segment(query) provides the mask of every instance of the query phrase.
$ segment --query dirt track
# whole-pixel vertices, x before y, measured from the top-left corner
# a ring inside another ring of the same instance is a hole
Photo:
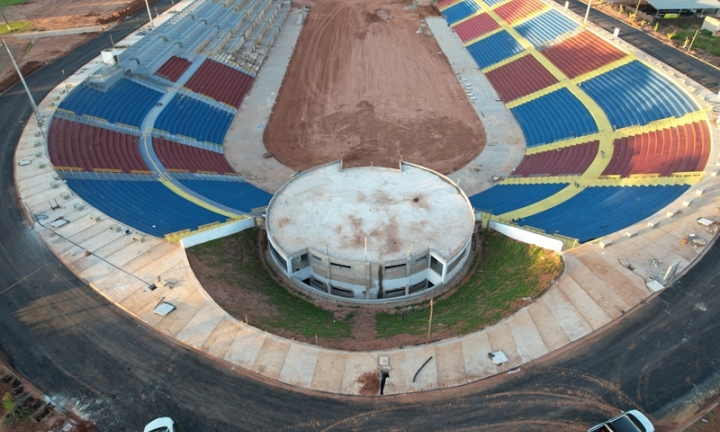
[[[378,0],[359,2],[352,0],[316,1],[309,14],[264,135],[264,141],[268,150],[277,160],[293,169],[302,170],[342,158],[346,166],[382,165],[396,167],[400,159],[430,167],[443,173],[449,173],[465,165],[479,154],[485,143],[485,132],[446,59],[432,35],[416,33],[424,24],[418,11],[406,11],[403,7],[411,4]]]

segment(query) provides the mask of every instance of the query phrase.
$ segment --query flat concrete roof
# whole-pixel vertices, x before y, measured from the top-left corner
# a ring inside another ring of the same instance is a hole
[[[386,262],[405,258],[410,250],[413,255],[430,248],[445,259],[452,257],[463,248],[473,231],[475,216],[465,194],[443,176],[433,171],[403,163],[402,171],[377,167],[363,167],[340,170],[340,163],[336,162],[305,171],[287,183],[273,198],[268,208],[266,224],[270,238],[285,254],[292,255],[308,247],[312,247],[333,257],[353,261],[365,261],[365,240],[367,236],[367,261]]]

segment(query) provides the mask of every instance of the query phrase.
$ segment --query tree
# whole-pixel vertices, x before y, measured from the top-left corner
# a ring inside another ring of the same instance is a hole
[[[3,396],[2,400],[4,409],[8,413],[13,413],[15,408],[15,405],[12,398],[11,394],[6,392]]]

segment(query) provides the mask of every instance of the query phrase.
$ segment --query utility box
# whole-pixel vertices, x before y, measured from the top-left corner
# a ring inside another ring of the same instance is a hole
[[[114,65],[118,63],[118,60],[117,55],[119,51],[114,48],[110,48],[112,49],[106,49],[101,52],[103,62],[108,65]]]

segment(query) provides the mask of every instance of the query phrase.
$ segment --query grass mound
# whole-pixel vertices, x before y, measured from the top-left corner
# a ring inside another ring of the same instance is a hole
[[[256,327],[272,332],[293,333],[309,338],[316,336],[329,339],[348,338],[351,330],[350,323],[352,316],[346,316],[344,320],[338,320],[331,311],[319,307],[289,292],[272,278],[264,268],[256,251],[258,230],[250,229],[235,235],[196,246],[188,250],[189,258],[194,258],[216,271],[209,277],[211,281],[220,282],[221,288],[233,290],[248,290],[261,295],[252,297],[261,302],[266,300],[271,309],[266,313],[253,313],[252,310],[241,312],[244,308],[232,301],[217,301],[223,308],[238,319],[243,319],[246,314],[250,316],[249,322]],[[212,296],[213,290],[206,281],[200,280]]]
[[[318,306],[303,298],[291,293],[268,273],[258,255],[258,230],[250,229],[238,234],[190,248],[187,252],[191,264],[198,278],[210,295],[229,313],[239,319],[247,317],[251,325],[282,336],[312,342],[317,339],[326,346],[345,349],[380,349],[392,346],[425,343],[429,313],[428,303],[384,312],[353,307],[330,305],[325,308]],[[495,232],[487,232],[483,241],[483,253],[476,256],[466,280],[451,293],[435,302],[431,339],[457,336],[479,330],[504,318],[526,304],[523,298],[540,296],[560,274],[563,268],[562,260],[556,253],[515,241]],[[357,340],[358,334],[371,340]]]
[[[539,296],[562,271],[563,263],[558,255],[540,248],[515,241],[496,232],[490,232],[485,235],[482,254],[476,257],[469,280],[460,286],[454,294],[435,303],[433,314],[433,330],[439,330],[440,327],[456,336],[473,332],[498,321],[524,305],[523,298]],[[378,337],[385,338],[402,333],[423,334],[428,330],[429,307],[407,311],[399,309],[392,313],[376,313],[376,328]]]

